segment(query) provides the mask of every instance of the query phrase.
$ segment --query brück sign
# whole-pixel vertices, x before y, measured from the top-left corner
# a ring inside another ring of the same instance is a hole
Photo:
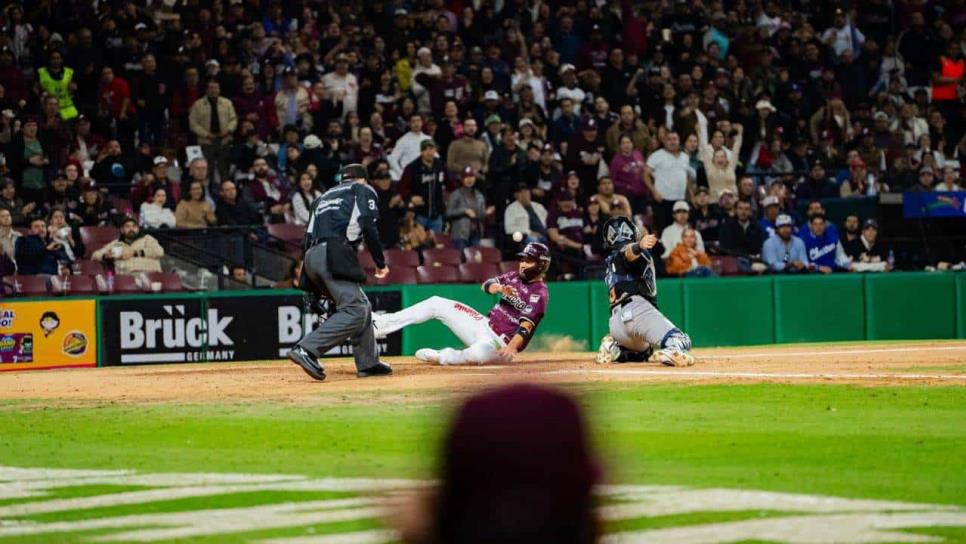
[[[265,360],[283,358],[295,343],[318,325],[319,318],[313,313],[305,311],[301,295],[268,295],[197,298],[160,298],[106,299],[101,301],[102,339],[104,347],[103,365],[188,362]],[[368,293],[375,312],[391,312],[401,310],[401,294],[398,290]],[[381,355],[401,355],[401,334],[397,333],[378,342]],[[347,343],[332,349],[326,356],[347,356],[352,354],[352,345]]]

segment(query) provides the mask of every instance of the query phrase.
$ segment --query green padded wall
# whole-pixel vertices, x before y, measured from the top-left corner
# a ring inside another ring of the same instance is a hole
[[[774,342],[774,309],[771,277],[751,277],[747,278],[716,278],[683,280],[684,322],[683,328],[690,336],[694,345],[698,347],[766,344]]]
[[[865,305],[862,275],[847,275],[817,276],[790,276],[776,279],[774,283],[775,305],[775,339],[777,343],[808,342],[817,340],[833,341],[864,340],[866,332],[865,323]]]
[[[866,274],[865,281],[867,327],[867,338],[871,340],[953,338],[957,337],[957,299],[955,291],[956,274],[929,273],[907,274]]]

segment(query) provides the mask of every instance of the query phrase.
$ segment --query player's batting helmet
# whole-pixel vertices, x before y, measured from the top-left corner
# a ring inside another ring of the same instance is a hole
[[[361,179],[368,180],[368,173],[366,169],[363,165],[357,163],[353,163],[344,166],[340,169],[337,175],[336,182],[341,183],[348,180]]]
[[[528,259],[535,260],[539,265],[528,269],[525,277],[529,282],[547,272],[551,261],[550,252],[549,248],[544,244],[536,242],[532,242],[527,244],[524,248],[518,255],[521,259]]]
[[[632,242],[636,242],[640,236],[638,228],[632,221],[625,217],[621,216],[610,218],[604,225],[604,244],[606,250],[611,250]]]

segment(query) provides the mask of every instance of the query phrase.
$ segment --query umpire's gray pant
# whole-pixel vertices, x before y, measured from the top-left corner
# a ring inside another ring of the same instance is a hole
[[[358,370],[366,370],[378,364],[378,351],[373,328],[370,303],[359,284],[349,281],[334,278],[328,271],[326,255],[326,243],[320,243],[309,250],[305,255],[303,265],[307,278],[320,287],[325,287],[335,304],[336,311],[297,344],[317,357],[322,355],[332,348],[342,344],[348,340],[352,343],[355,363]]]
[[[609,323],[610,335],[623,347],[629,350],[641,352],[645,351],[649,345],[654,346],[660,346],[662,342],[669,333],[677,329],[659,310],[643,297],[634,295],[629,302],[614,307]]]

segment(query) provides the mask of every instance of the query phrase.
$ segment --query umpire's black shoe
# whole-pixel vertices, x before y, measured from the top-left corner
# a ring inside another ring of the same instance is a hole
[[[316,380],[320,381],[324,381],[327,376],[323,367],[314,356],[301,347],[297,346],[290,350],[288,355],[289,359],[298,365],[310,376]]]
[[[392,367],[388,364],[380,361],[375,366],[362,370],[357,371],[357,377],[363,378],[368,377],[387,376],[392,374]]]

